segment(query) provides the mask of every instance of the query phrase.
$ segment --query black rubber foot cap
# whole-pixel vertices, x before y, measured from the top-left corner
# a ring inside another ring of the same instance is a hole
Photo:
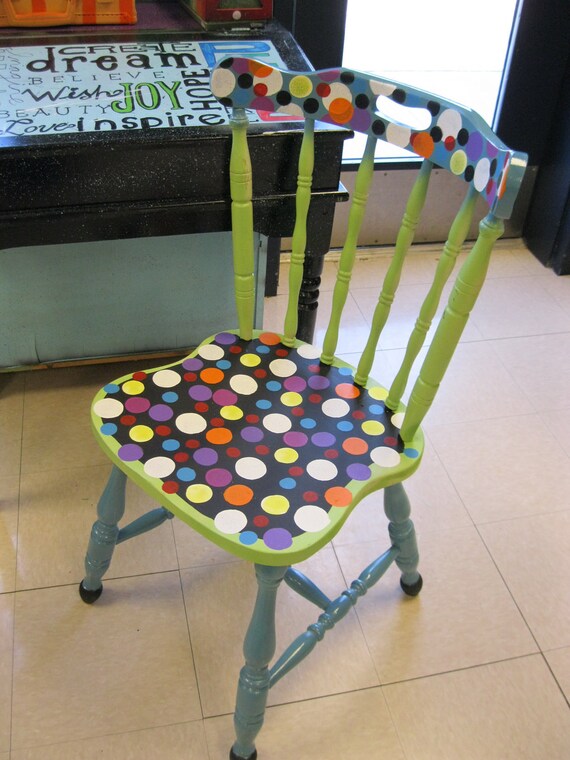
[[[411,584],[405,584],[401,578],[400,583],[401,587],[405,594],[412,597],[417,596],[422,588],[423,584],[423,580],[420,574],[418,579],[415,583]]]
[[[102,585],[97,589],[93,590],[89,590],[85,588],[82,581],[79,586],[79,591],[81,598],[85,603],[90,604],[94,603],[100,596],[103,589]]]
[[[257,760],[257,750],[253,750],[255,751],[247,758],[244,758],[235,754],[232,747],[230,751],[230,760]]]

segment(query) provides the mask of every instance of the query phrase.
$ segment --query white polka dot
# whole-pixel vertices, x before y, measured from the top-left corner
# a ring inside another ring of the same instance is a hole
[[[116,399],[104,398],[96,402],[93,407],[93,411],[99,416],[103,418],[115,418],[122,414],[124,408],[122,403]]]
[[[210,83],[212,92],[219,98],[229,96],[233,91],[236,85],[236,79],[232,72],[227,69],[219,68],[212,73],[211,81]]]
[[[196,413],[183,413],[176,418],[175,423],[176,427],[182,432],[188,434],[196,434],[202,432],[207,426],[207,422],[205,418]]]
[[[181,381],[181,377],[179,373],[169,369],[161,370],[155,373],[152,377],[154,384],[162,388],[169,388],[178,385]]]
[[[400,462],[400,454],[394,450],[388,447],[381,446],[375,448],[370,452],[370,456],[373,462],[378,465],[384,467],[396,467]]]
[[[235,534],[240,532],[247,524],[247,516],[242,512],[235,509],[229,509],[221,511],[217,514],[214,520],[215,527],[222,533],[227,534]]]
[[[272,373],[278,377],[288,377],[293,375],[297,370],[297,365],[292,361],[288,359],[275,359],[270,363],[269,368]]]
[[[482,191],[486,186],[490,177],[490,161],[487,157],[483,158],[477,163],[474,174],[474,186],[478,191]]]
[[[317,459],[308,463],[306,470],[309,475],[313,478],[320,481],[328,481],[333,479],[337,475],[338,471],[336,466],[332,461],[325,459]]]
[[[322,410],[325,415],[332,418],[339,418],[345,416],[350,411],[350,407],[347,401],[335,398],[326,400],[322,405]]]
[[[411,129],[398,124],[388,123],[386,130],[386,138],[388,142],[399,147],[405,148],[409,145],[411,134]]]
[[[294,515],[294,521],[299,528],[306,532],[317,532],[323,529],[330,523],[330,519],[327,513],[323,508],[313,505],[306,505],[298,508]]]
[[[289,431],[292,425],[290,418],[283,414],[277,413],[273,413],[265,416],[262,421],[264,427],[271,432],[276,433],[283,433]]]
[[[437,121],[437,125],[442,131],[444,139],[449,136],[456,137],[462,126],[462,118],[460,113],[452,109],[447,109],[442,112]]]
[[[369,85],[373,93],[377,95],[383,95],[388,96],[392,94],[396,88],[396,86],[388,83],[380,82],[373,80],[369,80]]]
[[[330,91],[328,95],[323,98],[323,103],[328,110],[330,105],[335,99],[340,98],[346,100],[351,103],[353,99],[352,92],[348,86],[339,82],[337,82],[330,85]]]
[[[236,473],[241,477],[248,480],[256,480],[261,478],[267,473],[267,468],[263,461],[254,457],[244,457],[237,460],[235,464]]]
[[[304,344],[295,349],[300,357],[307,359],[316,359],[320,357],[321,353],[321,348],[310,344]]]
[[[176,466],[174,461],[167,457],[162,456],[158,456],[150,459],[145,463],[143,468],[145,473],[151,477],[160,478],[168,477],[175,469]]]
[[[212,344],[207,344],[200,347],[197,352],[200,357],[207,360],[217,360],[221,359],[224,355],[224,351],[222,347]]]
[[[284,113],[304,120],[304,112],[300,106],[294,103],[287,104],[289,105],[280,106],[277,110],[278,113]]]
[[[274,69],[268,76],[262,77],[254,76],[254,85],[259,83],[264,84],[267,88],[266,95],[271,95],[276,93],[282,89],[283,82],[283,78],[280,72]]]
[[[400,429],[403,423],[405,415],[403,412],[399,412],[393,415],[392,414],[391,420],[392,424],[399,429]]]
[[[256,392],[258,385],[257,381],[253,378],[244,374],[238,374],[230,377],[230,386],[234,392],[244,395],[250,395]]]

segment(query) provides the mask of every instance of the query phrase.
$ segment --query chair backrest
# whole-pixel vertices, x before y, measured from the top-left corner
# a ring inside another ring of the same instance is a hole
[[[414,386],[401,428],[403,441],[412,439],[434,398],[485,278],[493,245],[503,232],[503,219],[510,217],[527,163],[527,156],[506,147],[478,114],[455,103],[398,82],[342,68],[313,72],[286,72],[249,58],[226,58],[212,71],[211,92],[225,105],[233,108],[232,128],[233,136],[230,171],[235,276],[240,336],[248,340],[252,336],[254,288],[253,263],[252,178],[247,142],[247,109],[290,114],[304,120],[304,132],[299,159],[295,225],[293,234],[288,306],[285,319],[283,344],[293,346],[297,329],[297,304],[301,285],[314,160],[314,124],[317,119],[368,135],[365,150],[356,178],[344,247],[341,254],[330,321],[324,340],[320,362],[330,364],[334,358],[342,312],[347,296],[359,235],[374,171],[374,150],[378,139],[412,151],[424,159],[406,205],[393,257],[385,277],[373,317],[370,335],[360,360],[354,380],[358,385],[366,385],[378,343],[398,287],[405,256],[412,242],[424,203],[433,165],[448,171],[466,182],[466,194],[452,224],[428,294],[422,304],[400,368],[390,388],[385,403],[388,408],[398,411],[414,362],[424,342],[446,284],[470,227],[477,197],[482,195],[490,210],[479,226],[479,235],[455,281],[454,287]]]

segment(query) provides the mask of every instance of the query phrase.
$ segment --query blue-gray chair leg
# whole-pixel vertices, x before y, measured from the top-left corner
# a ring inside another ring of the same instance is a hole
[[[422,578],[417,569],[419,560],[419,556],[414,525],[410,517],[411,510],[409,500],[402,484],[399,483],[384,489],[384,504],[385,512],[389,520],[389,533],[392,543],[399,551],[395,561],[402,572],[400,582],[403,591],[410,596],[416,596],[421,590],[423,583]]]
[[[287,567],[271,567],[255,565],[258,588],[257,597],[251,621],[245,637],[244,648],[245,664],[240,673],[234,719],[236,740],[230,752],[230,760],[255,760],[257,753],[255,747],[255,740],[263,724],[270,681],[268,665],[274,654],[276,645],[275,626],[275,611],[277,590],[286,572]]]
[[[85,603],[92,603],[98,599],[102,591],[102,578],[109,567],[119,532],[118,524],[124,514],[126,477],[124,473],[117,468],[113,467],[108,483],[100,498],[97,509],[98,519],[93,525],[85,560],[85,577],[79,587],[81,597]]]

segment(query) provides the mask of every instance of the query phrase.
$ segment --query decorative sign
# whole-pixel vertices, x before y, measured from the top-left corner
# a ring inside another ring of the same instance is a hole
[[[245,56],[263,60],[270,64],[285,67],[274,45],[268,41],[233,40],[204,42],[187,41],[74,44],[0,48],[0,136],[10,137],[119,130],[147,130],[156,128],[210,126],[228,123],[231,112],[214,98],[209,87],[210,68],[226,56]],[[252,122],[292,120],[290,116],[248,112]]]

